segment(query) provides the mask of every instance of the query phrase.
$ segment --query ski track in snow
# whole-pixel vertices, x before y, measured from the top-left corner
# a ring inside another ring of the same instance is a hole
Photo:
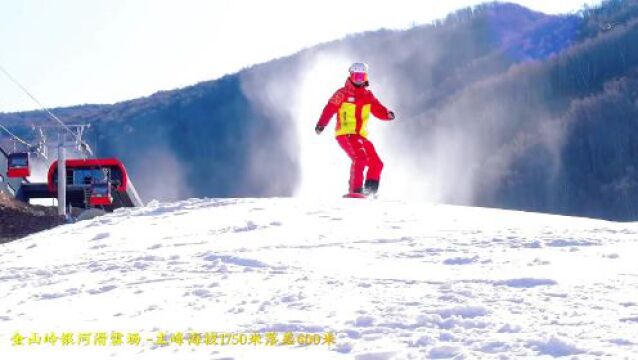
[[[191,199],[174,204],[152,203],[143,208],[118,210],[113,214],[44,232],[0,246],[0,353],[3,359],[23,359],[62,356],[66,359],[133,357],[153,359],[176,358],[250,358],[463,359],[556,358],[638,358],[638,268],[634,259],[638,251],[638,225],[519,212],[418,203],[340,199],[313,203],[295,199]],[[335,346],[253,347],[109,347],[103,348],[11,347],[11,337],[17,330],[23,333],[57,331],[137,331],[147,334],[196,331],[243,332],[334,332],[338,338]]]

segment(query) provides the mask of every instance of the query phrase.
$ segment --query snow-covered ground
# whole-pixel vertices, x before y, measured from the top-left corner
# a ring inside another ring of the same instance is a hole
[[[100,218],[58,228],[0,246],[0,359],[63,359],[140,358],[147,359],[274,358],[358,359],[425,358],[509,359],[519,357],[638,358],[638,225],[519,212],[407,202],[346,199],[309,202],[296,199],[194,199],[172,204],[153,203],[144,208],[120,210]],[[179,345],[179,334],[236,333],[262,343],[257,345]],[[280,343],[287,334],[317,336],[320,345],[266,345],[266,333],[274,334]],[[32,332],[39,335],[71,333],[76,345],[27,344]],[[128,337],[137,334],[141,337],[140,345],[126,344]],[[165,334],[170,345],[156,346],[156,337]],[[122,346],[110,337],[119,332],[125,338]],[[94,345],[106,333],[106,346]],[[330,344],[330,333],[335,334],[335,344]],[[23,346],[12,345],[20,340],[24,335]]]

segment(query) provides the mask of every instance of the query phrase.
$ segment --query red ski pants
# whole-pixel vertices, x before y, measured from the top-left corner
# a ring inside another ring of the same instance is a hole
[[[379,181],[383,165],[372,143],[365,138],[359,135],[341,135],[336,137],[337,141],[352,161],[350,172],[350,181],[349,179],[350,192],[356,192],[362,190],[364,178],[363,171],[367,165],[368,169],[366,179]]]

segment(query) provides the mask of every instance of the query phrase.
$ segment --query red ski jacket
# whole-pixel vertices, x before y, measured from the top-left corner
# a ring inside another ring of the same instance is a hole
[[[389,110],[379,102],[372,92],[363,87],[357,87],[348,79],[344,87],[336,91],[325,107],[317,125],[324,127],[328,125],[333,115],[337,112],[338,118],[336,129],[336,136],[343,135],[358,134],[364,137],[368,135],[367,128],[367,124],[370,113],[382,120],[390,120]]]

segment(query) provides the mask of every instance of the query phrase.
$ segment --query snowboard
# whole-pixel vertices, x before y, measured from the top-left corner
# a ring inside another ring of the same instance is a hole
[[[348,193],[344,195],[343,194],[343,198],[352,198],[361,199],[365,199],[367,198],[366,195],[365,195],[361,193]]]

